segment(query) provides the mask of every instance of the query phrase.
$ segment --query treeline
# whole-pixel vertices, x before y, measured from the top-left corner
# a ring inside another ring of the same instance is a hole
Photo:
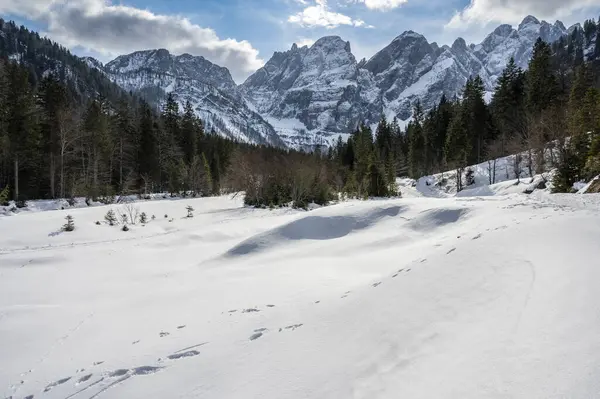
[[[418,102],[414,108],[413,120],[408,125],[405,134],[406,145],[400,147],[399,159],[406,160],[409,175],[416,178],[421,176],[452,169],[456,170],[458,190],[463,188],[467,166],[515,153],[515,178],[520,177],[522,163],[530,176],[554,168],[558,170],[554,182],[555,191],[568,192],[576,181],[589,179],[600,173],[600,94],[599,89],[600,65],[596,55],[600,46],[595,45],[598,28],[594,20],[588,20],[582,30],[575,29],[571,34],[550,45],[539,39],[535,44],[532,58],[526,71],[520,70],[512,58],[498,80],[490,104],[486,103],[484,84],[479,76],[468,79],[461,98],[448,99],[444,96],[436,107],[425,113]],[[490,183],[494,182],[496,176],[490,173]],[[490,165],[490,170],[495,170],[495,165]]]
[[[70,96],[66,86],[53,74],[48,74],[34,87],[28,69],[16,63],[2,62],[0,66],[0,187],[10,186],[11,199],[19,200],[83,196],[95,199],[122,194],[164,191],[177,192],[181,191],[208,195],[219,191],[220,175],[225,172],[233,143],[212,135],[204,134],[203,127],[189,103],[181,113],[178,105],[171,96],[161,113],[157,114],[148,104],[140,100],[135,101],[124,92],[116,105],[100,97],[83,101]]]

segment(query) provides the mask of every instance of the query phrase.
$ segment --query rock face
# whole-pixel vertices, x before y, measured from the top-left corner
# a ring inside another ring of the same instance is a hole
[[[137,92],[153,103],[160,104],[165,100],[167,93],[174,93],[181,106],[189,99],[197,114],[205,123],[208,129],[213,129],[223,135],[243,142],[281,146],[285,146],[271,125],[261,117],[245,99],[232,78],[228,69],[216,65],[202,57],[197,57],[186,54],[175,56],[163,49],[155,50],[141,51],[119,57],[103,66],[96,61],[86,60],[87,64],[101,70],[114,82],[126,90]]]
[[[238,87],[227,70],[203,58],[189,55],[173,56],[166,50],[142,51],[119,57],[105,66],[92,59],[85,60],[89,65],[101,70],[123,88],[140,92],[149,99],[159,103],[172,91],[180,101],[191,100],[200,117],[222,134],[244,141],[308,149],[333,143],[339,135],[348,135],[359,123],[376,124],[383,113],[390,120],[397,117],[401,123],[410,119],[415,102],[420,101],[426,110],[434,106],[444,93],[449,98],[460,95],[468,77],[480,75],[490,98],[497,79],[512,56],[520,67],[526,68],[537,37],[551,43],[576,28],[567,29],[559,20],[552,25],[528,15],[516,29],[509,25],[500,25],[479,44],[468,45],[462,38],[457,38],[451,46],[429,43],[424,36],[412,31],[404,32],[370,59],[358,62],[352,53],[350,44],[337,36],[322,37],[310,47],[293,45],[289,51],[275,53],[267,63]]]
[[[349,133],[356,125],[356,120],[368,120],[378,117],[380,109],[377,104],[378,94],[372,75],[359,67],[348,43],[336,36],[322,38],[309,47],[298,48],[295,44],[289,51],[275,53],[265,66],[247,79],[241,86],[241,90],[251,103],[255,105],[258,112],[265,115],[288,144],[295,146],[310,146],[330,143],[341,133]]]

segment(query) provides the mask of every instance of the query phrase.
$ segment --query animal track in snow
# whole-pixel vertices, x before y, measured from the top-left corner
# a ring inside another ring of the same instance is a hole
[[[45,387],[44,392],[47,392],[58,386],[63,384],[67,382],[71,379],[71,377],[67,377],[51,383]]]
[[[285,330],[289,330],[293,331],[303,326],[303,324],[297,324],[293,325],[287,326],[286,325]]]
[[[170,354],[167,358],[171,360],[177,360],[183,358],[192,357],[196,356],[200,354],[201,353],[195,350],[192,350],[188,351],[179,353],[175,353],[171,355]]]
[[[87,382],[93,375],[94,374],[89,374],[82,377],[77,381],[76,385],[83,383],[83,382]]]
[[[263,336],[263,332],[257,332],[253,334],[252,334],[249,339],[251,340],[249,341],[253,341]]]

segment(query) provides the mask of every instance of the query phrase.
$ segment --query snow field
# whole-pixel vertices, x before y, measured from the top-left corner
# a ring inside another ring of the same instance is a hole
[[[569,199],[580,196],[542,198],[511,193],[503,196],[427,198],[417,187],[403,186],[404,199],[350,201],[308,212],[283,209],[270,211],[244,208],[240,196],[138,203],[140,210],[158,218],[144,226],[131,226],[129,233],[102,223],[107,207],[24,213],[0,220],[0,397],[71,398],[477,398],[592,398],[600,392],[600,337],[600,303],[597,292],[600,225],[600,207],[591,194],[587,207],[573,206]],[[76,231],[56,234],[68,213],[75,218]],[[185,218],[187,204],[195,207],[194,218]]]

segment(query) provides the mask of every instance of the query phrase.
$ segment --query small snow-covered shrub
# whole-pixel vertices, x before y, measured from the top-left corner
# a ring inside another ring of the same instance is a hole
[[[67,215],[65,218],[67,222],[63,225],[62,230],[66,232],[70,232],[74,231],[75,228],[74,219],[71,215]]]
[[[187,212],[187,218],[193,218],[194,214],[193,216],[194,209],[193,207],[188,205],[186,208]]]
[[[9,187],[7,184],[0,192],[0,206],[7,206],[9,205],[8,201],[9,195]]]
[[[111,226],[118,224],[118,221],[116,216],[114,210],[110,209],[106,214],[104,218],[107,223]]]
[[[148,222],[146,213],[144,212],[142,212],[139,217],[139,219],[140,223],[145,224]]]
[[[130,230],[128,226],[125,224],[124,224],[121,230],[125,232],[129,231]]]

